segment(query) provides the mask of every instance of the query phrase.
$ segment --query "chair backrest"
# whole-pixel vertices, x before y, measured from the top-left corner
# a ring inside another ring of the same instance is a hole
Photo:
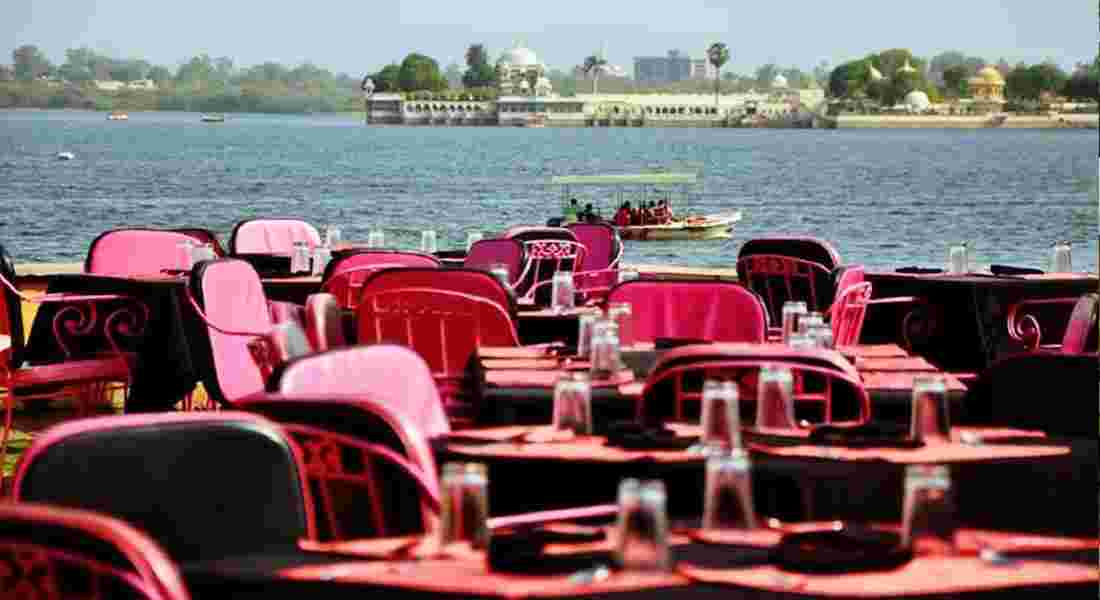
[[[214,413],[173,413],[98,417],[55,425],[35,439],[18,464],[12,495],[17,502],[40,502],[95,511],[122,519],[149,534],[177,563],[295,549],[300,538],[314,538],[314,527],[307,517],[313,513],[297,449],[278,426],[256,415],[229,411]]]
[[[64,594],[86,591],[80,598],[97,599],[188,600],[189,596],[177,568],[158,545],[145,535],[123,521],[88,511],[30,503],[2,503],[0,507],[0,562],[7,566],[0,584],[0,596],[7,598],[52,598],[71,597]]]
[[[637,342],[653,342],[661,338],[724,342],[763,342],[766,336],[767,314],[761,301],[752,291],[736,283],[709,281],[684,281],[634,280],[615,285],[608,294],[608,303],[624,302],[632,305],[633,335]]]
[[[251,219],[238,222],[233,228],[229,242],[229,254],[270,254],[291,255],[295,242],[306,242],[311,250],[321,245],[320,235],[314,226],[302,220],[283,218],[268,218],[264,219]]]
[[[762,366],[769,365],[789,368],[795,376],[794,395],[797,418],[817,423],[848,421],[864,422],[871,418],[870,400],[854,367],[837,352],[818,349],[794,349],[778,344],[709,344],[677,348],[663,355],[647,379],[640,408],[639,420],[658,422],[668,419],[684,420],[698,417],[703,382],[708,379],[730,379],[738,384],[743,424],[752,422],[757,395],[757,373]]]
[[[384,269],[408,267],[413,268],[439,268],[441,264],[436,257],[424,253],[382,249],[357,249],[350,252],[342,253],[327,266],[322,277],[322,291],[333,295],[344,308],[354,309],[357,305],[364,281],[376,272]]]
[[[0,243],[0,278],[4,279],[0,283],[0,335],[10,336],[10,351],[7,364],[0,364],[0,368],[7,367],[16,367],[23,364],[24,342],[24,334],[22,310],[22,301],[15,288],[16,282],[16,273],[12,259]]]
[[[207,337],[205,345],[198,344],[201,354],[205,354],[210,372],[203,376],[205,389],[218,403],[229,404],[242,397],[264,391],[264,380],[260,369],[254,360],[248,346],[253,336],[237,335],[223,330],[251,331],[267,333],[272,327],[269,309],[260,278],[250,264],[237,259],[219,259],[199,263],[193,270],[188,284],[196,302],[210,320],[220,327],[206,326]]]
[[[835,345],[845,346],[858,344],[861,334],[872,292],[872,285],[869,281],[854,284],[840,291],[830,310],[831,325]]]
[[[623,251],[623,245],[616,229],[607,224],[581,223],[573,223],[567,227],[586,248],[585,259],[579,270],[586,271],[613,269],[618,267]]]
[[[1062,352],[1073,354],[1097,351],[1098,301],[1100,294],[1090,293],[1080,297],[1074,306],[1062,342]]]
[[[273,395],[246,401],[242,407],[280,423],[298,442],[303,451],[305,470],[319,513],[316,518],[319,540],[356,539],[381,536],[389,537],[433,531],[438,519],[439,484],[433,455],[426,439],[419,429],[397,411],[372,400],[368,393],[354,398]]]
[[[417,353],[404,346],[382,345],[348,347],[315,354],[290,362],[269,381],[269,391],[289,396],[345,398],[368,398],[409,420],[425,437],[433,438],[448,433],[450,429],[440,396],[429,367]]]
[[[471,358],[479,346],[519,346],[514,320],[502,306],[484,298],[459,292],[423,287],[412,287],[376,291],[367,287],[357,312],[360,343],[395,343],[411,348],[421,355],[437,377],[455,378],[464,375]]]
[[[178,268],[180,257],[178,243],[185,241],[198,242],[199,238],[192,234],[179,231],[147,229],[116,229],[100,234],[89,247],[84,266],[84,272],[92,274],[123,276],[143,274],[158,274],[165,270]]]
[[[841,262],[839,254],[829,242],[811,237],[771,236],[767,237],[757,238],[746,241],[741,247],[738,254],[738,260],[755,255],[776,255],[792,257],[820,264],[830,271],[840,266]]]
[[[737,271],[741,280],[764,300],[772,322],[781,324],[781,313],[783,304],[789,301],[804,301],[811,311],[825,311],[833,301],[834,291],[832,271],[822,264],[797,258],[779,255],[765,255],[759,254],[746,257],[738,260]]]
[[[483,298],[505,308],[511,318],[515,321],[516,309],[515,298],[496,277],[485,271],[462,268],[436,269],[416,268],[394,268],[373,273],[364,284],[363,294],[367,292],[376,293],[394,289],[409,288],[430,288],[467,294]]]
[[[526,262],[523,274],[519,278],[521,286],[528,283],[529,287],[522,294],[526,299],[533,300],[538,304],[545,305],[550,304],[551,282],[556,273],[561,272],[576,274],[585,260],[586,250],[585,246],[579,242],[564,240],[531,240],[523,243]]]
[[[217,235],[212,231],[207,229],[190,227],[186,228],[178,228],[171,230],[193,237],[198,243],[209,244],[213,247],[215,256],[219,258],[227,255],[226,251]]]
[[[304,308],[304,322],[305,332],[310,343],[315,351],[322,352],[333,349],[341,348],[348,345],[344,327],[344,321],[342,309],[333,295],[325,293],[316,293],[307,297]]]
[[[555,241],[579,243],[577,237],[571,230],[561,227],[536,227],[520,226],[511,228],[505,232],[503,238],[514,240],[524,245],[525,261],[522,273],[515,287],[516,294],[522,297],[527,296],[535,286],[550,279],[555,271],[565,269],[572,271],[579,270],[579,265],[573,264],[577,261],[571,259],[561,260],[557,257],[535,257],[531,255],[532,248],[527,242]],[[536,303],[549,304],[550,289],[544,285],[545,290],[536,297]],[[551,250],[554,246],[546,245],[541,250]]]
[[[840,292],[852,286],[866,281],[866,268],[862,265],[849,265],[838,267],[834,270],[835,287],[838,297]]]
[[[484,239],[474,243],[467,254],[463,262],[463,266],[468,269],[489,270],[493,265],[502,264],[508,267],[510,275],[509,283],[514,285],[522,274],[525,261],[523,244],[513,239],[497,238],[499,239]]]
[[[252,338],[248,341],[248,349],[261,374],[263,381],[268,382],[275,371],[292,360],[312,354],[314,350],[302,326],[294,320],[274,325],[269,333]]]

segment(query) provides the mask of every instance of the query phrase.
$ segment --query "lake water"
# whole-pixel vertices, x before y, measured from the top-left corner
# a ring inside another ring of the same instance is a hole
[[[132,113],[129,122],[107,122],[102,112],[0,112],[0,240],[20,261],[79,261],[97,233],[120,226],[204,226],[225,235],[239,219],[263,215],[300,216],[318,225],[338,223],[350,239],[365,240],[370,229],[385,228],[389,241],[413,249],[423,228],[437,229],[443,246],[457,247],[471,230],[495,231],[521,223],[539,224],[560,213],[560,192],[546,183],[553,174],[637,173],[656,167],[696,170],[703,175],[702,189],[678,213],[716,213],[740,208],[746,215],[729,241],[627,243],[626,261],[707,266],[732,266],[741,243],[748,238],[779,233],[812,235],[833,241],[845,261],[883,268],[911,265],[942,266],[949,243],[969,240],[980,262],[1043,267],[1054,240],[1073,240],[1075,268],[1097,271],[1097,132],[1081,130],[838,130],[409,128],[365,127],[348,116],[229,115],[225,124],[201,124],[196,113]],[[76,160],[64,162],[54,158],[59,151],[74,152]]]

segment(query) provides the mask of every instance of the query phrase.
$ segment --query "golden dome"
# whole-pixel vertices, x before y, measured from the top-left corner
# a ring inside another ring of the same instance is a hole
[[[987,66],[978,71],[977,77],[988,83],[1001,84],[1006,82],[998,70],[992,66]]]

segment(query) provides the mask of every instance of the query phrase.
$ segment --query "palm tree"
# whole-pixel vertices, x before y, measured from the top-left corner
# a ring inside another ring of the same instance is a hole
[[[593,54],[586,58],[583,65],[583,69],[586,74],[593,74],[593,95],[598,94],[598,81],[600,72],[604,66],[608,64],[608,61],[601,56],[603,55]]]
[[[721,68],[730,60],[730,53],[725,43],[717,42],[711,45],[707,51],[707,56],[710,63],[716,68],[715,81],[715,94],[716,108],[719,103],[720,82]]]

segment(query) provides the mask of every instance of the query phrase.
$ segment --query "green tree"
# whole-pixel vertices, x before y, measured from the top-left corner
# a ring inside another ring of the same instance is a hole
[[[755,74],[756,85],[765,89],[770,88],[776,77],[780,71],[778,66],[773,63],[768,63],[757,68]]]
[[[398,79],[400,87],[404,92],[421,90],[432,91],[439,91],[447,89],[447,82],[440,70],[438,64],[434,59],[418,53],[410,53],[403,61],[400,67]]]
[[[214,71],[214,67],[213,62],[208,55],[202,54],[192,58],[187,62],[182,64],[177,71],[176,80],[183,83],[204,83],[209,81]]]
[[[946,68],[942,73],[945,88],[948,94],[961,98],[967,96],[969,93],[967,81],[971,75],[968,68],[965,64],[955,64]]]
[[[725,43],[717,42],[710,45],[707,51],[707,61],[716,68],[715,77],[715,104],[717,108],[719,103],[720,83],[720,76],[722,67],[729,61],[730,57],[729,49]]]
[[[36,45],[21,45],[12,52],[13,67],[16,79],[26,81],[37,79],[45,75],[49,75],[53,70],[53,66],[42,51]]]
[[[13,69],[7,65],[0,64],[0,81],[11,81],[15,79],[15,75]]]
[[[593,76],[593,95],[598,95],[598,82],[600,73],[608,61],[599,54],[594,54],[585,58],[583,65],[583,70],[587,76],[589,74]]]
[[[168,81],[172,79],[172,75],[169,69],[163,66],[157,65],[150,68],[146,76],[148,78],[158,83]]]
[[[1022,64],[1017,66],[1006,79],[1006,93],[1010,98],[1030,100],[1037,100],[1045,93],[1056,93],[1064,90],[1068,76],[1056,65],[1048,63],[1027,66]]]
[[[479,43],[470,45],[465,54],[467,68],[462,77],[462,83],[467,88],[495,87],[498,83],[496,70],[489,64],[489,53],[484,44]]]
[[[112,80],[128,82],[145,79],[151,67],[149,63],[140,59],[133,59],[131,60],[122,60],[114,61],[110,70],[110,75]]]
[[[830,75],[828,85],[828,92],[831,97],[838,99],[850,97],[857,92],[865,92],[866,87],[870,80],[869,62],[865,59],[841,64],[835,68]]]

